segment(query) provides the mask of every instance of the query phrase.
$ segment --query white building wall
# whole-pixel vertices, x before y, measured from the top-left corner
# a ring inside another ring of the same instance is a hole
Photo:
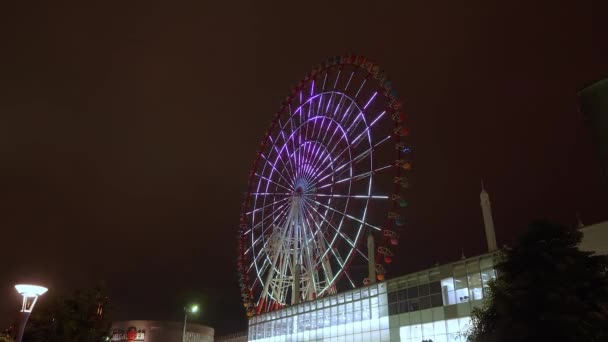
[[[608,255],[608,221],[603,222],[588,226],[585,226],[581,229],[583,233],[583,238],[579,247],[582,250],[594,252],[597,254]]]

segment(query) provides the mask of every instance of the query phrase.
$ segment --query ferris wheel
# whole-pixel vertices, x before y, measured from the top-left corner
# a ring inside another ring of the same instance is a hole
[[[243,302],[249,316],[335,293],[340,286],[359,286],[367,273],[354,266],[369,265],[375,272],[378,280],[382,280],[398,243],[401,229],[405,223],[403,210],[407,205],[405,190],[408,186],[407,172],[412,168],[407,156],[411,151],[407,138],[406,116],[389,80],[377,65],[360,56],[335,57],[316,67],[294,87],[275,116],[261,143],[250,173],[247,192],[242,208],[238,238],[238,253],[237,264]],[[367,236],[368,248],[362,242]],[[365,278],[364,283],[377,280]]]

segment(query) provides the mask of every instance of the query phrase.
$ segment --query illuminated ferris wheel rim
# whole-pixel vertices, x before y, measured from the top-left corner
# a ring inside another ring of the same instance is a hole
[[[289,289],[300,297],[300,283],[314,287],[307,293],[308,299],[331,291],[337,280],[345,275],[353,286],[347,268],[356,252],[367,258],[357,247],[365,226],[379,231],[384,229],[365,221],[370,200],[389,199],[388,195],[378,195],[373,192],[373,175],[394,165],[388,165],[374,170],[373,155],[375,148],[394,137],[407,134],[407,130],[396,123],[394,130],[374,142],[371,131],[374,124],[389,115],[401,118],[401,104],[395,97],[389,82],[377,66],[362,57],[348,56],[333,58],[323,66],[316,67],[291,92],[276,115],[261,144],[250,175],[247,195],[243,204],[241,223],[239,268],[241,273],[243,296],[249,314],[251,305],[260,306],[268,298],[283,306],[287,301]],[[386,108],[368,122],[366,109],[378,95],[385,98]],[[359,94],[369,78],[376,80],[378,89],[363,103],[356,102]],[[366,74],[355,95],[351,96],[346,91],[355,72]],[[348,213],[350,200],[365,200],[363,212],[358,218]],[[342,69],[346,67],[354,68],[343,92],[336,89]],[[352,238],[345,237],[342,229],[346,218],[357,222],[356,235]],[[353,165],[367,158],[371,161],[366,174],[354,175]],[[367,189],[364,194],[352,194],[353,182],[367,177]],[[335,245],[343,240],[351,247],[342,262],[334,249]],[[330,70],[339,68],[332,91],[326,90],[325,86]],[[319,75],[324,76],[322,90],[315,93],[315,80]],[[325,262],[332,254],[338,262],[334,272]],[[338,103],[349,102],[347,112],[339,113],[341,107],[336,104],[329,111],[332,101]],[[367,142],[365,151],[353,156],[354,151],[363,141]],[[359,126],[361,121],[365,128],[353,138],[350,130]],[[261,296],[256,299],[252,288],[263,286]],[[332,203],[332,198],[344,200],[337,211]],[[310,250],[318,240],[324,249],[316,252]],[[357,113],[348,127],[344,127],[346,118],[353,113]],[[335,214],[341,215],[337,228],[331,223]],[[277,263],[279,256],[294,259],[287,263]],[[315,279],[315,272],[325,273],[325,281]],[[348,178],[336,179],[345,168],[348,172]],[[324,141],[332,125],[336,126],[328,141]],[[251,283],[247,275],[255,269],[255,280]],[[313,105],[318,105],[314,115],[309,117]],[[327,231],[334,235],[323,243]],[[263,215],[268,208],[274,209],[268,217]],[[303,235],[293,235],[290,241],[284,234],[300,234],[301,229]],[[337,165],[343,156],[347,156],[345,163]],[[315,134],[317,121],[321,121],[321,126]],[[325,121],[328,128],[320,135]],[[307,134],[312,122],[313,135]],[[300,273],[300,267],[305,264],[307,268]],[[297,115],[298,125],[294,126],[293,121]],[[299,276],[310,277],[304,282]],[[294,101],[299,103],[292,111]],[[334,156],[335,149],[342,150]],[[325,188],[330,192],[318,192]],[[339,141],[333,142],[335,135]],[[256,221],[259,214],[262,218]],[[389,197],[394,200],[396,195]]]

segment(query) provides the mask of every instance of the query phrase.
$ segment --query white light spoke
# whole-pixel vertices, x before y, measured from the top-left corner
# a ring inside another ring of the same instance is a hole
[[[350,219],[365,225],[376,230],[380,231],[383,230],[379,227],[370,224],[358,218],[335,209],[315,200],[311,200],[315,203],[326,208],[344,216]]]
[[[270,136],[269,135],[269,139],[272,145],[270,149],[277,153],[277,158],[280,160],[283,165],[285,169],[285,171],[289,176],[290,179],[295,179],[295,173],[290,172],[290,168],[293,169],[293,166],[288,167],[288,166],[281,156],[281,152],[276,145],[276,141]],[[271,151],[270,150],[269,155],[273,152]],[[288,153],[288,151],[286,148],[286,153]]]
[[[256,212],[263,210],[268,207],[273,206],[289,199],[290,198],[286,197],[281,199],[280,199],[269,204],[267,204],[263,206],[247,212],[246,211],[246,215],[249,215]]]
[[[313,206],[309,206],[311,210],[321,217],[323,221],[327,223],[329,227],[330,227],[341,237],[353,248],[366,260],[368,260],[367,256],[356,246],[356,244],[341,231],[328,221],[323,214],[322,214],[318,211]],[[331,247],[331,243],[330,245],[328,241],[328,247]],[[323,238],[325,239],[324,235]]]
[[[271,167],[279,176],[284,181],[287,183],[290,183],[290,181],[286,179],[285,178],[281,172],[276,168],[274,163],[270,162],[263,153],[260,153],[260,155]]]
[[[291,192],[292,190],[275,181],[261,175],[257,173],[255,173],[255,177],[256,176],[267,181],[276,185],[286,190]]]
[[[318,194],[318,193],[314,196],[323,197],[346,198],[367,199],[389,199],[389,196],[385,196],[365,195],[350,195],[330,194]]]

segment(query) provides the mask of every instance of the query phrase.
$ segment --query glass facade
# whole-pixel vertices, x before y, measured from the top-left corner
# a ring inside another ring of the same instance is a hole
[[[435,342],[460,342],[465,340],[463,333],[469,328],[471,308],[480,305],[488,286],[488,282],[496,277],[494,266],[497,254],[487,254],[477,257],[463,260],[357,289],[252,317],[249,322],[248,341],[327,341],[331,342],[386,341],[422,342],[431,340]]]

